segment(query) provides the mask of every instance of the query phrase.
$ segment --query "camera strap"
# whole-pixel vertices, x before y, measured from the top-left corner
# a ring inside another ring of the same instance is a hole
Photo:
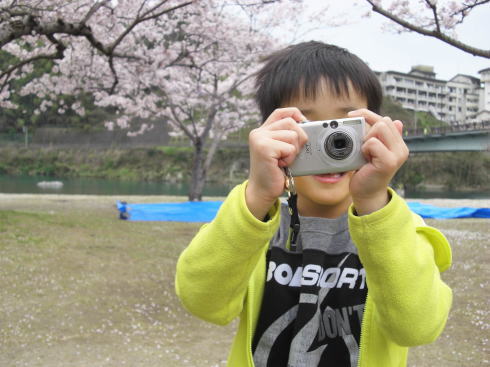
[[[297,247],[297,239],[299,234],[300,228],[300,223],[298,210],[297,205],[297,195],[295,187],[294,180],[290,171],[288,167],[285,167],[284,170],[286,176],[285,187],[288,194],[287,203],[288,201],[289,212],[291,217],[290,224],[290,231],[289,235],[290,243],[290,251],[296,251]]]

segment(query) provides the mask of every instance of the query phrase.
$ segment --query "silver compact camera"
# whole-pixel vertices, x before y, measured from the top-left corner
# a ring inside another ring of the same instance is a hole
[[[367,162],[364,157],[361,151],[361,147],[365,133],[365,120],[361,117],[351,118],[317,121],[309,121],[299,124],[308,135],[308,140],[294,161],[289,167],[292,176],[301,176],[349,171],[358,169]]]

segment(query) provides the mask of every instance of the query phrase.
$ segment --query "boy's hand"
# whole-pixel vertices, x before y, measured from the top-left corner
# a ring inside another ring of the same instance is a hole
[[[397,171],[404,163],[408,159],[409,151],[402,137],[403,123],[398,120],[393,121],[388,117],[383,117],[366,109],[355,110],[348,113],[349,117],[364,117],[369,126],[361,149],[368,162],[355,173],[352,178],[350,184],[350,190],[352,197],[354,206],[358,215],[365,215],[380,209],[386,205],[389,200],[387,186]]]
[[[269,210],[280,195],[284,192],[285,179],[283,168],[291,164],[307,140],[307,135],[297,123],[306,120],[298,108],[286,108],[276,109],[260,127],[251,131],[249,138],[250,160],[250,171],[248,184],[246,190],[246,202],[249,209],[256,218],[263,220]]]

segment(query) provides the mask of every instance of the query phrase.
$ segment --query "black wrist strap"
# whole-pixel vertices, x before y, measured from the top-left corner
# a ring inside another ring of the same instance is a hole
[[[288,204],[290,216],[289,246],[291,251],[296,251],[297,247],[297,241],[300,229],[300,222],[298,210],[297,205],[297,194],[295,189],[294,180],[288,168],[287,167],[284,169],[286,177],[286,183],[285,187],[288,194]]]
[[[290,227],[290,249],[295,252],[297,248],[297,241],[300,229],[300,221],[297,206],[297,194],[289,196],[288,200],[289,211],[291,216]]]

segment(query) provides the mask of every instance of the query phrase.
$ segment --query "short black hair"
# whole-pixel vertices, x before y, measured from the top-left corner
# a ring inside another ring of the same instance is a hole
[[[314,99],[321,87],[321,80],[326,81],[332,92],[339,96],[348,94],[349,81],[355,90],[367,100],[369,110],[378,113],[382,102],[382,89],[376,74],[360,58],[343,48],[337,46],[315,41],[310,41],[289,46],[274,53],[264,58],[265,65],[256,73],[256,100],[264,122],[273,111],[289,101],[300,96]]]

